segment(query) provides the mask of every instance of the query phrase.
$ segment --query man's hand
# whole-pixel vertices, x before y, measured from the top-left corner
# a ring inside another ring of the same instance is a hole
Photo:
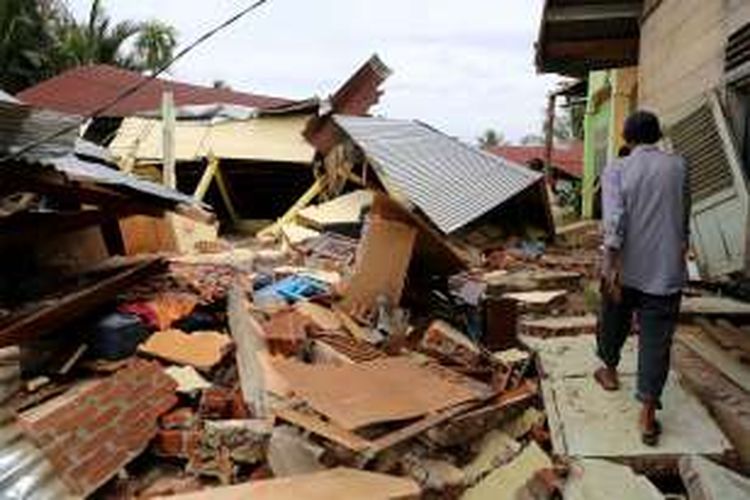
[[[604,258],[603,281],[603,288],[602,292],[613,302],[618,303],[622,300],[622,263],[619,251],[614,249],[606,249]]]

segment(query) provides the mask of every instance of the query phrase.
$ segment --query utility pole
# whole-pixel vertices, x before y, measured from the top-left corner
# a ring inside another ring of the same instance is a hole
[[[177,185],[176,178],[175,140],[176,118],[173,94],[171,91],[165,91],[163,95],[162,105],[163,143],[163,183],[168,187],[175,189]]]

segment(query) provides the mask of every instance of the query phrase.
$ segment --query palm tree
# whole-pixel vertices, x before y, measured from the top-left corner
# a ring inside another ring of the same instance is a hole
[[[483,148],[483,149],[500,146],[506,144],[504,134],[493,129],[487,129],[477,140],[479,147]]]
[[[141,24],[135,43],[135,49],[136,63],[140,69],[154,72],[165,65],[172,59],[177,43],[176,31],[174,27],[165,24],[159,21],[150,21]]]
[[[54,5],[48,1],[43,3],[26,0],[0,0],[0,68],[0,89],[13,94],[51,75],[49,67],[49,52],[52,46],[52,39],[45,16],[54,12]]]

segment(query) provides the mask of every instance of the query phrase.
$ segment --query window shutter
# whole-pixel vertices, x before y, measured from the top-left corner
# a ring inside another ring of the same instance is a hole
[[[729,82],[739,86],[750,85],[750,22],[743,27],[734,32],[728,39],[725,54],[725,71]]]
[[[730,164],[710,106],[706,103],[671,127],[669,135],[677,152],[686,158],[689,166],[690,174],[692,202],[696,203],[733,187],[734,181]]]

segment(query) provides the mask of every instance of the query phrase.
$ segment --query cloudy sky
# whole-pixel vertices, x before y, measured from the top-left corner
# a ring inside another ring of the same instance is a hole
[[[546,92],[555,85],[556,77],[536,75],[533,64],[533,44],[537,34],[542,0],[270,0],[266,5],[197,49],[175,66],[172,72],[174,78],[201,84],[222,80],[239,90],[296,98],[330,94],[363,62],[375,52],[395,71],[385,86],[386,92],[376,112],[393,118],[418,118],[454,135],[471,140],[489,127],[502,131],[511,141],[540,130]],[[104,0],[105,7],[114,19],[159,19],[176,27],[182,44],[188,43],[248,4],[251,0]],[[85,16],[91,0],[66,0],[77,16]]]

